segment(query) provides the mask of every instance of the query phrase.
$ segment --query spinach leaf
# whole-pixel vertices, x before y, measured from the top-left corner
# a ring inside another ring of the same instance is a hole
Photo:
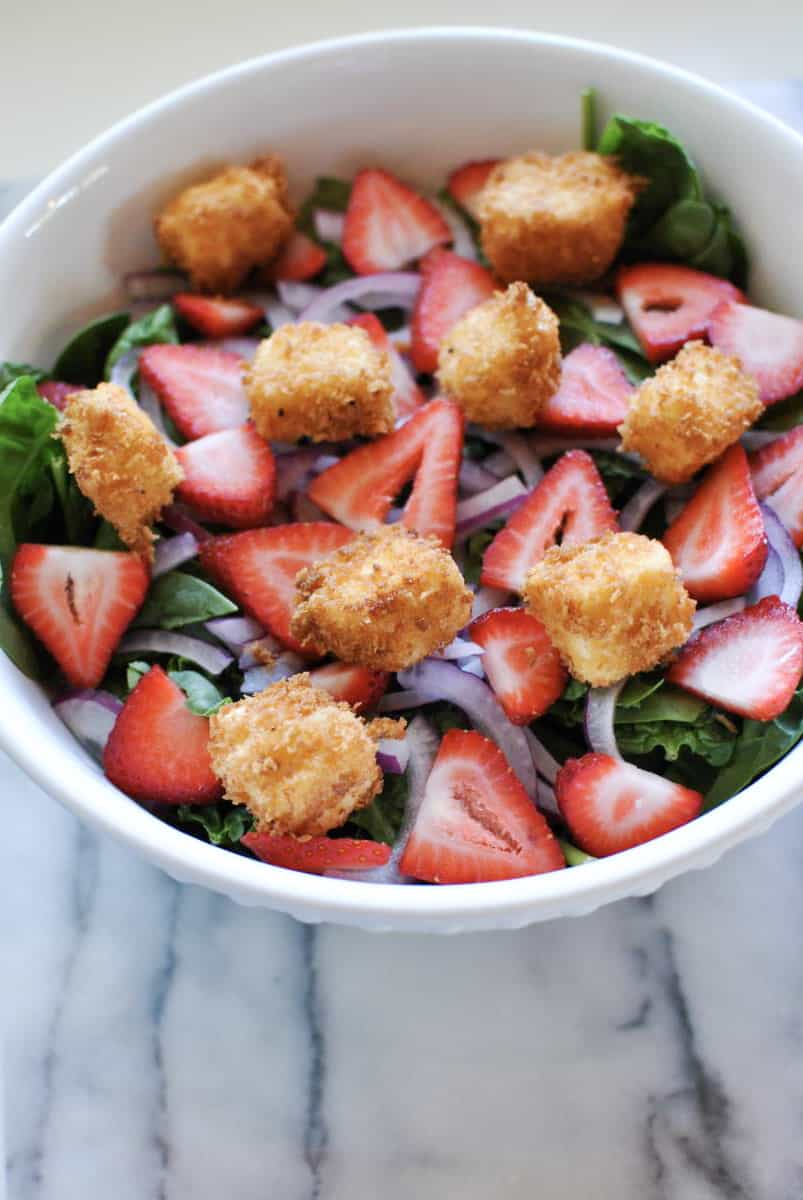
[[[786,431],[803,423],[803,390],[794,395],[766,409],[758,423],[756,428],[775,431]]]
[[[37,367],[26,364],[7,362],[0,362],[0,393],[12,382],[23,375],[31,378],[37,383],[47,378],[47,372]]]
[[[581,93],[581,143],[585,151],[594,151],[597,145],[597,124],[596,101],[596,90],[590,87],[584,89]]]
[[[562,353],[567,354],[582,343],[605,346],[615,353],[630,381],[637,384],[652,373],[653,369],[647,360],[633,332],[625,322],[618,324],[596,321],[583,303],[576,298],[562,293],[545,294],[546,301],[559,318]]]
[[[93,543],[95,549],[125,551],[129,548],[121,540],[114,527],[107,520],[102,520],[99,525]]]
[[[503,522],[496,521],[484,529],[479,530],[468,538],[465,544],[464,552],[460,560],[464,576],[468,583],[479,584],[484,553],[502,526]]]
[[[620,751],[626,757],[642,757],[659,750],[667,762],[676,762],[684,749],[714,767],[723,767],[731,760],[734,748],[734,734],[719,722],[713,710],[704,705],[704,710],[695,721],[673,720],[638,721],[631,724],[623,724],[616,720],[616,736]]]
[[[482,248],[480,224],[474,216],[458,202],[448,189],[444,187],[438,191],[437,198],[441,205],[455,213],[468,229],[474,244],[478,262],[485,267],[490,266]]]
[[[129,323],[129,314],[125,311],[99,317],[85,326],[77,332],[62,351],[54,365],[52,376],[62,381],[94,388],[103,378],[106,360],[111,350]]]
[[[348,824],[356,827],[361,834],[366,834],[375,841],[393,845],[397,838],[403,821],[409,788],[409,783],[406,775],[385,774],[384,779],[383,790],[370,805],[351,814]]]
[[[324,286],[331,286],[348,278],[353,277],[354,273],[344,257],[341,247],[336,243],[322,240],[317,235],[314,222],[314,213],[316,209],[321,209],[344,213],[347,209],[351,190],[351,183],[334,177],[323,176],[317,179],[313,191],[302,204],[296,222],[297,228],[322,246],[327,255],[327,262],[321,273],[315,279]]]
[[[200,578],[178,571],[171,571],[159,577],[150,588],[144,604],[135,622],[136,626],[172,629],[196,622],[202,622],[237,611],[237,606],[210,584]]]
[[[0,647],[17,667],[26,675],[33,679],[39,679],[43,673],[35,642],[22,624],[13,613],[6,593],[4,574],[0,566],[0,585],[2,585],[2,600],[0,600]]]
[[[559,837],[558,842],[567,864],[570,867],[579,866],[589,862],[597,861],[595,857],[584,852],[572,843],[565,840]]]
[[[250,813],[243,807],[221,803],[217,805],[201,806],[181,805],[176,812],[176,819],[179,825],[200,826],[210,843],[228,849],[239,849],[240,840],[252,827],[253,819]],[[197,832],[191,829],[186,832]]]
[[[104,377],[108,379],[114,366],[122,356],[132,350],[155,344],[177,344],[179,339],[172,307],[168,304],[163,304],[127,326],[120,334],[109,351],[105,364]]]
[[[142,677],[151,669],[151,664],[145,661],[136,660],[128,663],[125,668],[126,678],[126,685],[129,692],[133,690],[139,682]]]
[[[53,437],[58,421],[58,411],[39,396],[34,382],[30,377],[22,376],[8,385],[0,397],[0,561],[7,570],[18,540],[23,540],[30,524],[29,515],[22,500],[31,498],[49,476]]]
[[[706,809],[713,808],[743,789],[788,753],[803,736],[803,688],[799,688],[785,712],[770,722],[761,722],[749,719],[744,720],[741,732],[735,740],[733,751],[729,764],[719,775],[708,792],[705,803]]]
[[[648,478],[648,473],[633,459],[613,451],[604,451],[594,450],[590,452],[601,475],[610,499],[621,507],[625,499],[625,493],[631,493]]]
[[[184,692],[187,698],[187,706],[194,714],[202,716],[209,716],[229,701],[206,676],[196,670],[169,670],[169,676]]]
[[[60,441],[51,442],[49,468],[55,496],[58,500],[63,521],[63,531],[64,539],[68,544],[83,545],[92,541],[99,523],[91,503],[81,492],[69,470],[66,454]],[[112,548],[118,549],[122,547],[122,543]]]

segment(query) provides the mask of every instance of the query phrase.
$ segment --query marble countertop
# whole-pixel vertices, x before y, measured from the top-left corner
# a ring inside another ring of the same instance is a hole
[[[446,1200],[799,1200],[803,1195],[803,808],[708,870],[676,880],[652,898],[623,902],[583,919],[553,922],[517,932],[436,938],[366,934],[333,927],[310,927],[174,882],[109,841],[88,831],[1,758],[0,943],[5,1119],[0,1116],[8,1200]],[[777,85],[752,94],[803,125],[803,89]]]

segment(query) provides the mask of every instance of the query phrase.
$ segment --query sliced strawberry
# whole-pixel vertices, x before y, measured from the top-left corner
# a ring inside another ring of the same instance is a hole
[[[61,411],[63,411],[68,397],[80,389],[76,385],[53,380],[46,380],[38,383],[37,388],[39,395]]]
[[[476,220],[479,215],[479,197],[491,173],[501,160],[493,160],[471,161],[452,172],[447,181],[447,189],[454,200]]]
[[[803,465],[803,425],[794,428],[751,455],[749,461],[755,493],[761,500],[774,492]]]
[[[360,839],[320,836],[301,839],[290,836],[251,832],[243,836],[241,841],[259,860],[274,866],[315,874],[322,874],[329,870],[363,870],[385,865],[389,860],[392,849],[388,845],[366,839]]]
[[[407,482],[415,476],[413,488],[401,519],[404,526],[421,534],[437,536],[445,547],[451,547],[455,533],[457,481],[462,452],[464,422],[462,413],[452,402],[440,399],[427,404],[404,425],[393,433],[358,448],[315,478],[307,491],[313,502],[344,525],[357,530],[376,528],[385,520],[395,498]]]
[[[177,293],[172,300],[173,306],[188,323],[209,338],[221,338],[245,334],[264,320],[264,313],[261,307],[241,299],[204,296],[192,293]]]
[[[724,352],[738,356],[744,371],[751,375],[759,385],[761,400],[768,405],[794,394],[803,386],[803,321],[733,301],[724,301],[713,312],[708,325],[708,336],[711,343]]]
[[[193,439],[244,424],[249,415],[249,405],[242,381],[243,360],[235,353],[214,348],[194,345],[156,344],[145,348],[140,356],[139,369],[142,376],[158,395],[176,426],[185,438]]]
[[[560,697],[566,685],[568,675],[542,624],[522,608],[499,608],[487,612],[471,624],[468,637],[485,649],[482,662],[486,677],[509,719],[516,724],[526,724],[540,716]]]
[[[393,402],[397,420],[409,417],[425,403],[425,397],[418,385],[410,369],[391,342],[383,325],[374,313],[366,312],[349,319],[346,323],[356,325],[364,329],[371,339],[376,348],[386,352],[390,359],[392,380],[394,388]]]
[[[476,732],[452,729],[444,735],[426,786],[423,800],[400,861],[402,873],[433,883],[456,884],[507,879],[553,871],[565,865],[559,846],[547,823],[528,796],[497,744]]]
[[[272,509],[275,497],[275,464],[271,449],[249,423],[240,427],[211,434],[188,443],[177,450],[176,455],[185,473],[185,479],[177,486],[177,497],[191,506],[201,519],[235,528],[250,528],[264,524]]]
[[[743,716],[768,722],[786,709],[803,675],[803,626],[794,609],[776,596],[767,596],[756,604],[719,622],[706,626],[691,637],[669,668],[667,679],[713,704]]]
[[[344,701],[352,706],[357,713],[374,707],[386,690],[389,679],[389,673],[354,665],[335,662],[315,669],[310,674],[310,683],[329,692],[336,700]]]
[[[199,555],[201,564],[247,612],[290,648],[300,653],[315,654],[311,648],[302,646],[291,634],[290,625],[295,603],[295,579],[298,572],[345,544],[353,536],[350,531],[334,524],[322,522],[273,526],[214,538],[202,543]]]
[[[786,528],[798,549],[803,548],[803,466],[801,466],[775,491],[766,500],[766,504],[771,507]]]
[[[270,265],[270,274],[274,279],[284,281],[303,281],[313,278],[325,267],[327,260],[326,251],[317,243],[305,234],[296,230],[291,236],[276,260]]]
[[[671,358],[686,342],[706,335],[709,319],[719,302],[744,300],[743,293],[731,283],[712,275],[679,265],[663,263],[645,263],[621,268],[617,274],[616,289],[618,297],[649,361],[656,364]]]
[[[388,172],[380,169],[370,169],[359,172],[354,181],[345,218],[342,243],[343,254],[357,274],[369,274],[396,270],[423,257],[434,246],[451,242],[451,232],[443,217],[434,205]]]
[[[213,772],[208,749],[209,733],[208,719],[192,713],[180,688],[159,666],[154,666],[140,680],[130,694],[117,718],[105,748],[103,762],[105,772],[110,781],[131,797],[152,804],[207,803],[221,796],[222,788]]]
[[[623,761],[604,754],[590,753],[578,759],[569,759],[558,774],[555,787],[559,808],[572,834],[573,840],[587,853],[600,857],[620,852],[644,843],[685,824],[700,813],[703,798],[701,794]]]
[[[666,531],[663,540],[691,596],[700,601],[716,601],[740,595],[756,580],[764,565],[767,554],[767,540],[760,508],[754,492],[745,450],[736,443],[709,470],[695,493]]]
[[[539,427],[570,434],[575,432],[599,437],[614,435],[627,414],[629,399],[634,390],[614,353],[605,347],[581,344],[568,354],[563,361],[560,386],[557,392],[548,399],[538,416]]]
[[[529,570],[559,538],[564,545],[577,545],[618,528],[617,519],[601,477],[590,455],[581,450],[571,450],[561,456],[490,544],[484,555],[481,581],[483,585],[507,591],[519,591]]]
[[[432,373],[437,369],[439,348],[442,339],[465,313],[489,298],[497,288],[493,278],[485,268],[450,251],[436,249],[421,263],[422,285],[417,297],[412,318],[411,359],[417,371]]]
[[[19,546],[12,564],[10,586],[13,603],[21,617],[50,652],[71,684],[83,688],[96,687],[102,679],[119,640],[143,602],[149,583],[148,571],[135,553],[98,550],[68,546],[52,546],[27,543]]]

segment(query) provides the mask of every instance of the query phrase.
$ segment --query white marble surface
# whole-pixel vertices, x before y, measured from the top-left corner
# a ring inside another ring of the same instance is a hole
[[[620,903],[589,918],[537,926],[525,931],[441,939],[379,936],[329,927],[309,928],[177,883],[88,831],[2,759],[0,766],[0,963],[5,1123],[0,1116],[0,1151],[5,1138],[7,1200],[520,1200],[799,1200],[803,1195],[803,808],[711,869],[673,882],[654,898]],[[759,94],[793,116],[801,95],[787,88]]]

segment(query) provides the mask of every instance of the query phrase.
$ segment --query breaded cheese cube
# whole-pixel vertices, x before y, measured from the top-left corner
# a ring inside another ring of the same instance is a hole
[[[327,325],[311,322],[284,325],[261,343],[244,376],[254,426],[266,440],[293,441],[306,436],[314,441],[344,439],[356,435],[375,436],[392,431],[395,418],[390,360],[386,351],[377,349],[363,328],[338,323]]]
[[[543,623],[550,638],[574,677],[593,686],[608,686],[638,672],[652,668],[673,649],[685,642],[691,631],[695,605],[683,585],[670,556],[662,543],[639,534],[610,532],[581,545],[552,547],[527,575],[522,593],[527,609]]]
[[[382,789],[382,773],[376,762],[376,745],[364,721],[355,715],[347,703],[335,701],[329,693],[311,685],[306,673],[283,680],[248,698],[221,708],[209,718],[209,751],[214,772],[223,783],[225,797],[234,804],[245,806],[254,815],[256,831],[297,836],[321,835],[343,824],[354,810],[367,806]]]
[[[558,389],[561,372],[561,359],[558,319],[546,303],[535,295],[526,284],[518,282],[473,308],[458,321],[441,343],[439,354],[438,381],[441,389],[461,407],[469,419],[490,428],[509,429],[534,426],[543,403]]]
[[[152,557],[154,536],[150,528],[165,506],[171,502],[174,490],[185,475],[174,454],[149,418],[124,388],[108,383],[102,383],[93,389],[74,392],[67,400],[59,432],[66,451],[69,467],[81,492],[92,502],[97,513],[111,523],[124,543],[147,559]]]
[[[155,220],[156,237],[165,255],[188,273],[194,286],[204,291],[228,293],[234,290],[252,270],[274,258],[292,233],[294,220],[287,196],[287,184],[281,160],[275,156],[265,156],[246,166],[229,166],[204,181],[186,188],[173,198]]]
[[[293,636],[331,653],[344,662],[382,670],[399,670],[409,667],[450,642],[470,618],[473,597],[451,555],[432,538],[422,538],[394,524],[370,533],[363,533],[337,551],[300,572],[296,578],[297,602],[291,626]]]
[[[490,175],[479,201],[482,248],[494,271],[504,281],[525,280],[534,284],[582,284],[594,281],[607,271],[622,245],[627,219],[641,182],[623,171],[612,158],[581,150],[554,157],[536,151],[502,162]]]
[[[742,371],[738,359],[696,341],[685,345],[673,360],[661,366],[653,376],[645,380],[631,398],[627,415],[619,429],[623,449],[639,453],[655,477],[668,483],[678,483],[688,481],[700,468],[718,458],[763,412],[756,380]]]

